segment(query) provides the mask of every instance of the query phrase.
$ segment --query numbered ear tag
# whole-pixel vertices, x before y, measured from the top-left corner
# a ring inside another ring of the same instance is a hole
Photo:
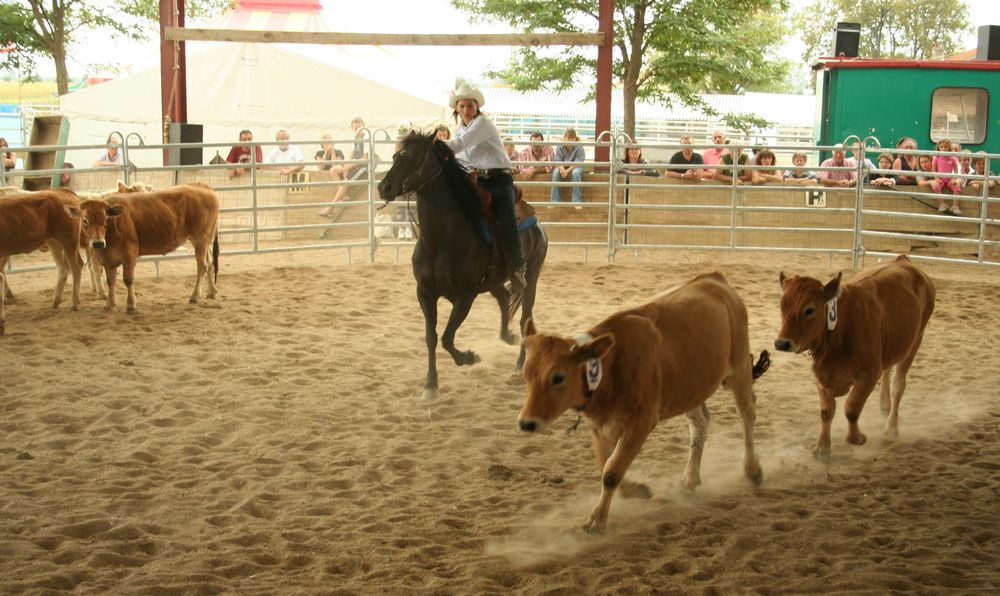
[[[826,326],[828,331],[833,331],[836,327],[838,315],[837,302],[836,298],[826,302]]]
[[[591,391],[595,391],[597,388],[603,376],[603,370],[600,358],[595,358],[587,361],[586,366],[586,376],[588,388]]]

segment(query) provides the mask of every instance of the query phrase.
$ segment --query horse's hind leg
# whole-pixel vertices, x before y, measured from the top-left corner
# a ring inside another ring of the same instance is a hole
[[[490,294],[496,299],[501,313],[500,338],[507,344],[512,345],[517,342],[518,337],[509,330],[510,318],[509,306],[510,300],[510,292],[503,286],[499,286],[490,290]]]
[[[457,330],[467,317],[477,294],[473,292],[458,297],[453,303],[452,310],[442,338],[442,346],[453,358],[456,365],[471,365],[481,360],[473,351],[460,351],[455,348],[454,340]]]
[[[417,296],[425,321],[425,339],[428,355],[428,365],[426,379],[422,399],[426,401],[433,400],[438,397],[438,379],[436,367],[436,350],[438,337],[436,333],[437,311],[437,297],[429,294],[418,287]]]

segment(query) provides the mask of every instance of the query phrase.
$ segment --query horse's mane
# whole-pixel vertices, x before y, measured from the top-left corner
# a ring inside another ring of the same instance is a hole
[[[482,204],[478,190],[469,177],[469,171],[458,162],[453,151],[443,142],[436,142],[435,132],[423,133],[413,132],[401,141],[404,147],[418,153],[426,151],[428,142],[433,144],[431,149],[441,168],[442,175],[446,181],[451,192],[471,221],[477,226],[482,222],[483,213]]]

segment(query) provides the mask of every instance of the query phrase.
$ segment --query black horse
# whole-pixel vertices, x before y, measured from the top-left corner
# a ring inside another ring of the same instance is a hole
[[[428,353],[428,369],[423,398],[432,400],[439,395],[435,352],[437,344],[437,302],[442,295],[454,305],[442,338],[442,344],[458,365],[474,364],[481,359],[472,351],[459,351],[454,344],[455,334],[467,316],[478,294],[487,291],[497,300],[501,315],[500,337],[510,345],[519,340],[508,328],[512,312],[511,295],[504,285],[508,275],[506,261],[499,252],[496,242],[490,243],[486,235],[487,223],[476,186],[447,145],[436,140],[433,134],[412,133],[401,140],[391,168],[378,186],[381,198],[387,202],[407,193],[416,193],[418,236],[412,258],[413,272],[417,285],[417,297],[425,319],[425,337]],[[547,252],[547,238],[541,227],[530,222],[520,233],[522,251],[527,263],[526,277],[527,285],[521,296],[521,331],[523,335],[525,321],[531,317],[540,270]],[[523,345],[515,368],[521,370],[525,356]]]

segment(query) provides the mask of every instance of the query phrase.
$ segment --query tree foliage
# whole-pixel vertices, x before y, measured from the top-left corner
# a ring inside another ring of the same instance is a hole
[[[868,0],[861,2],[854,0],[815,0],[797,14],[794,19],[806,47],[803,57],[809,64],[821,57],[833,55],[837,21],[855,22],[860,23],[859,56],[869,58],[927,59],[932,57],[934,45],[939,45],[946,55],[960,50],[960,36],[970,30],[968,9],[962,0]]]
[[[33,67],[37,58],[50,57],[55,63],[58,94],[68,93],[69,82],[66,61],[69,49],[76,43],[83,43],[84,32],[92,32],[96,35],[109,35],[113,38],[139,40],[147,39],[156,30],[159,17],[159,0],[116,0],[99,2],[90,0],[6,0],[0,8],[0,39],[8,39],[16,47],[18,63],[4,61],[0,66]],[[186,2],[187,16],[192,18],[217,12],[231,5],[231,0],[190,0]]]
[[[780,14],[788,8],[787,0],[615,0],[613,78],[623,91],[626,132],[634,137],[636,101],[657,102],[669,105],[676,101],[726,119],[729,125],[746,130],[767,124],[753,115],[719,114],[701,100],[698,93],[737,93],[753,90],[777,90],[789,67],[785,61],[774,58],[787,30]],[[454,6],[470,13],[473,20],[501,22],[529,33],[590,32],[598,30],[598,0],[451,0]],[[506,68],[489,74],[520,90],[550,89],[563,90],[576,85],[593,85],[596,78],[596,48],[589,47],[535,48],[520,48]]]

